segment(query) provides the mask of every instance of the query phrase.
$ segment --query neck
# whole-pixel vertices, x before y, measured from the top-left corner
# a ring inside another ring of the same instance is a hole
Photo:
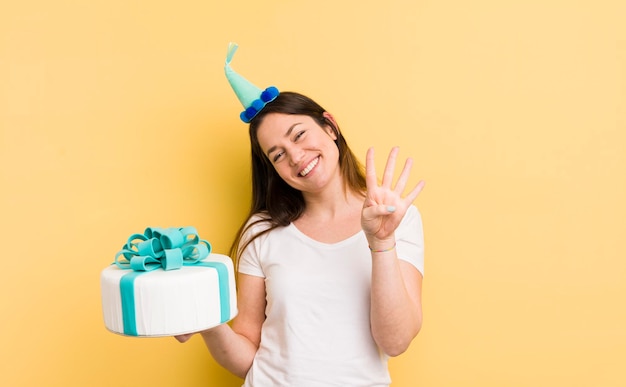
[[[355,234],[361,230],[360,220],[364,197],[361,193],[350,190],[346,190],[343,185],[333,190],[325,189],[323,193],[312,194],[308,192],[305,196],[306,208],[304,212],[294,223],[297,228],[303,233],[313,239],[325,243],[335,243],[343,240]]]
[[[351,213],[356,209],[360,212],[364,198],[361,193],[353,191],[345,186],[341,180],[333,188],[329,187],[323,191],[318,193],[303,193],[304,199],[307,207],[302,215],[308,218],[330,220],[343,217],[347,213]]]

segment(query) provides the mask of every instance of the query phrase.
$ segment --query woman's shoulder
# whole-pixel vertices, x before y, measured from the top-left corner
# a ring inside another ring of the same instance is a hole
[[[420,218],[421,216],[420,212],[416,205],[415,204],[411,204],[407,209],[407,210],[404,216],[405,219]]]
[[[246,222],[246,226],[261,224],[266,223],[268,224],[271,223],[271,218],[269,214],[265,211],[261,212],[258,212],[251,215]]]
[[[272,227],[272,220],[270,216],[267,212],[258,212],[250,216],[244,224],[243,233],[248,235],[253,234],[251,235],[257,234],[266,230]]]
[[[399,229],[402,229],[406,227],[414,227],[416,226],[420,228],[422,227],[422,219],[421,214],[418,208],[412,203],[407,210],[402,220],[401,221]]]
[[[252,215],[247,219],[242,229],[239,244],[241,246],[247,246],[252,243],[261,243],[278,228],[272,220],[271,216],[266,212],[260,212]]]

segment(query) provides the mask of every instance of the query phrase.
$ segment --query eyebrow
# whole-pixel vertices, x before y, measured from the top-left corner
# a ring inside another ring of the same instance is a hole
[[[284,137],[289,137],[296,126],[302,124],[301,122],[297,122],[290,126],[286,133],[285,133]],[[277,146],[273,146],[269,148],[266,154],[268,154],[267,155],[269,159],[269,155],[277,149]]]

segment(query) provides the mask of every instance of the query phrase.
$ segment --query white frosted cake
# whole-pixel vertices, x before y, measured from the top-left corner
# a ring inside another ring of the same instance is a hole
[[[205,256],[174,268],[152,268],[148,270],[136,270],[126,267],[127,263],[118,264],[118,256],[115,264],[108,267],[101,272],[101,288],[103,313],[106,328],[115,333],[131,336],[170,336],[201,331],[226,323],[237,315],[236,293],[233,263],[230,257],[207,252]],[[182,254],[175,252],[171,261],[183,262]],[[144,244],[156,244],[160,248],[160,243],[147,238]],[[148,263],[162,265],[157,259],[149,259]],[[188,243],[181,247],[180,251],[190,251]],[[126,254],[131,250],[125,249]],[[162,241],[165,246],[167,241]]]

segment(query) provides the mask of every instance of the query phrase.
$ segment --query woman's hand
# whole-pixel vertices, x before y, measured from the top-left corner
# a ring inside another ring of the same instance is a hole
[[[174,336],[176,340],[180,342],[180,343],[184,343],[188,341],[195,333],[189,333],[191,334],[186,334]]]
[[[186,342],[197,333],[204,335],[209,334],[212,332],[217,330],[222,325],[218,325],[218,326],[202,331],[198,332],[195,332],[184,334],[172,336],[181,343],[185,343]]]
[[[425,183],[421,180],[405,197],[401,197],[407,184],[413,162],[411,158],[407,159],[395,186],[393,182],[396,161],[399,151],[399,147],[393,147],[389,155],[383,175],[381,184],[379,187],[374,162],[374,148],[368,149],[366,159],[366,184],[367,190],[361,217],[361,225],[372,249],[389,249],[395,241],[394,233],[409,207],[417,197],[423,188]]]

